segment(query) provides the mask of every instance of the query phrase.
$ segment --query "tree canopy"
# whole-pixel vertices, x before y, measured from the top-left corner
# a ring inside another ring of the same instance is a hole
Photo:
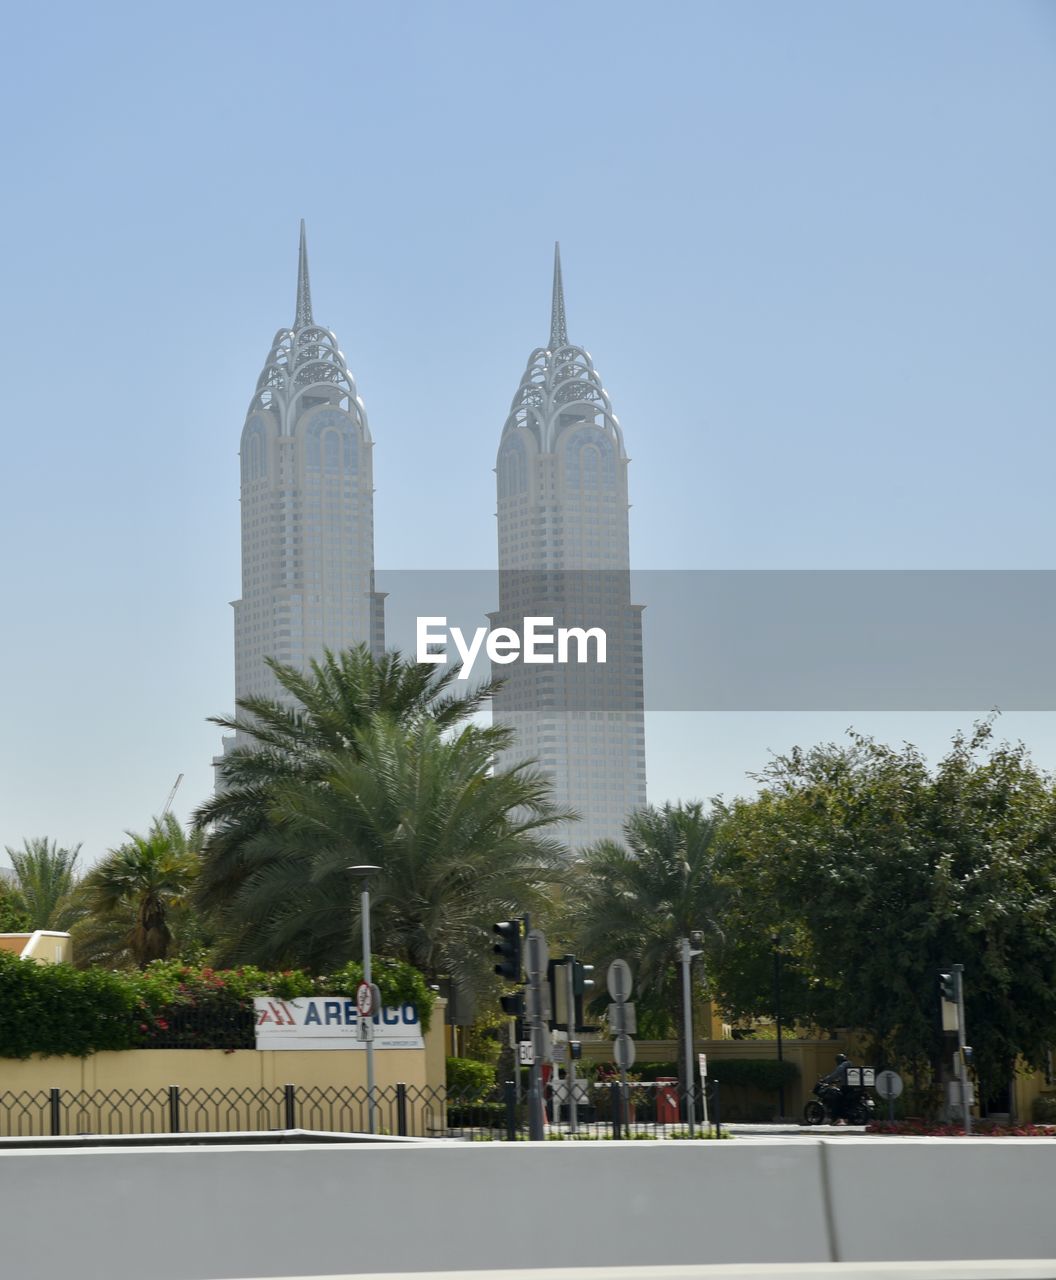
[[[1007,1081],[1017,1057],[1038,1067],[1056,1038],[1056,795],[1052,779],[1035,768],[1023,745],[995,744],[990,720],[959,736],[933,770],[913,745],[896,749],[852,733],[848,746],[826,745],[777,757],[765,772],[759,797],[730,805],[722,830],[724,876],[732,894],[725,943],[716,959],[716,981],[725,1005],[734,1013],[772,1012],[771,962],[775,936],[784,959],[782,1000],[786,1019],[828,1028],[857,1028],[869,1035],[875,1052],[924,1075],[941,1064],[944,1047],[938,1020],[938,972],[953,963],[964,964],[968,1034],[984,1084]]]
[[[569,816],[552,807],[548,780],[527,764],[498,770],[495,755],[512,741],[509,730],[466,723],[488,698],[493,685],[456,695],[450,688],[454,675],[390,654],[376,660],[363,648],[315,663],[307,675],[271,664],[281,684],[296,701],[293,707],[260,699],[241,702],[242,718],[223,722],[253,740],[228,757],[224,772],[230,786],[196,814],[205,831],[204,864],[197,897],[220,927],[219,960],[272,965],[303,965],[316,972],[342,964],[357,950],[359,894],[347,866],[369,862],[382,868],[371,887],[374,949],[411,963],[431,977],[450,976],[472,991],[487,975],[485,935],[494,914],[533,908],[562,863],[562,847],[549,833]]]

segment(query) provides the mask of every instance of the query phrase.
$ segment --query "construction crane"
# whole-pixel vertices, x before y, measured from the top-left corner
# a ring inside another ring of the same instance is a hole
[[[169,811],[175,796],[184,778],[182,771],[177,777],[169,793],[166,801],[162,810],[161,816],[164,817]]]

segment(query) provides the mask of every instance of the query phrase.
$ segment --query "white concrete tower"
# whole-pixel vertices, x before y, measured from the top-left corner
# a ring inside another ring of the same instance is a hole
[[[264,660],[269,657],[302,669],[328,649],[336,651],[364,642],[380,653],[384,646],[383,600],[374,590],[372,442],[364,406],[334,334],[313,319],[304,224],[302,220],[295,316],[292,327],[278,330],[249,407],[241,438],[242,595],[234,606],[236,698],[254,695],[279,696],[281,691]]]
[[[509,759],[535,758],[553,782],[556,803],[581,815],[563,834],[573,848],[604,838],[620,839],[626,815],[646,803],[641,607],[630,600],[627,458],[621,428],[588,351],[568,342],[559,246],[555,246],[551,329],[548,347],[533,350],[502,432],[496,466],[500,606],[491,623],[521,629],[524,616],[552,616],[559,625],[603,627],[609,639],[606,665],[516,665],[495,670],[508,682],[493,704],[496,720],[513,726],[518,737]]]

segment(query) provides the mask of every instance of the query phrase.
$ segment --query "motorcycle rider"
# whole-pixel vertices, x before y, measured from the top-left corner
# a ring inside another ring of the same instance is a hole
[[[850,1101],[847,1090],[847,1072],[854,1065],[846,1054],[840,1053],[836,1056],[836,1068],[822,1078],[821,1083],[827,1087],[824,1092],[823,1101],[833,1115],[837,1124],[847,1124],[847,1112]]]

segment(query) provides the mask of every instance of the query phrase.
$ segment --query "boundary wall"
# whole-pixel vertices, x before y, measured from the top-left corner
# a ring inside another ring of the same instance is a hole
[[[402,1144],[398,1146],[156,1147],[149,1150],[0,1151],[0,1230],[5,1274],[35,1280],[70,1274],[85,1280],[142,1280],[146,1265],[152,1280],[233,1280],[246,1277],[333,1276],[373,1272],[488,1270],[497,1262],[540,1267],[595,1267],[1056,1257],[1056,1216],[1051,1213],[1051,1189],[1056,1177],[1056,1143],[1042,1140],[844,1139],[713,1143]],[[595,1225],[584,1230],[584,1211]]]

